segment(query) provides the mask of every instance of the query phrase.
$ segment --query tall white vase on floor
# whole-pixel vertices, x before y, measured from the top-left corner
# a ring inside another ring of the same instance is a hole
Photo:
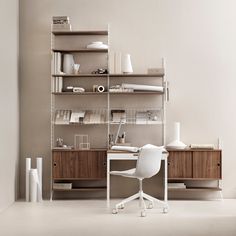
[[[125,73],[133,73],[133,70],[131,62],[131,58],[130,54],[126,54],[123,56],[122,65],[122,72]]]
[[[75,64],[73,55],[71,54],[64,54],[63,61],[63,72],[67,74],[73,74],[74,70],[74,64]]]

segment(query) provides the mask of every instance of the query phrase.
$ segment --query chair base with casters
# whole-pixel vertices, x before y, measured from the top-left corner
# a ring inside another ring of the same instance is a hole
[[[114,210],[113,208],[113,213],[116,214],[118,213],[118,210],[124,208],[124,205],[129,202],[136,199],[139,199],[139,205],[141,208],[141,215],[142,217],[146,216],[146,210],[147,208],[144,199],[148,200],[149,201],[148,208],[153,208],[154,204],[154,203],[158,203],[162,206],[163,210],[163,213],[167,213],[169,208],[167,202],[159,200],[143,192],[142,183],[143,179],[148,178],[150,178],[158,173],[160,169],[161,165],[162,149],[156,146],[149,144],[144,146],[143,146],[140,151],[138,159],[136,163],[136,168],[131,169],[123,171],[111,171],[110,174],[120,176],[132,178],[135,178],[139,180],[139,192],[121,201],[120,203],[116,204]]]
[[[165,203],[165,202],[155,198],[143,192],[142,187],[142,179],[139,179],[139,184],[140,188],[139,192],[123,200],[122,201],[115,205],[115,207],[112,211],[113,214],[117,214],[119,209],[124,209],[125,204],[132,201],[132,200],[139,199],[139,207],[141,208],[140,215],[141,217],[145,217],[146,215],[146,209],[151,209],[154,207],[154,203],[157,203],[161,205],[163,210],[163,213],[168,213],[169,208],[167,203]],[[146,205],[144,199],[149,200],[148,207]]]

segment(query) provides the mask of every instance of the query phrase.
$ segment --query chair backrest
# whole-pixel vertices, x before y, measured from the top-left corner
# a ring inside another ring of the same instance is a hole
[[[141,149],[138,160],[137,161],[135,175],[140,178],[149,178],[155,175],[159,172],[161,166],[162,150],[162,149],[152,145],[147,145],[142,148]]]

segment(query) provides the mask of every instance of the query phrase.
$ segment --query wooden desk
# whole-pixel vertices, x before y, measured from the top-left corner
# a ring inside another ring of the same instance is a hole
[[[133,153],[129,152],[121,151],[108,150],[107,153],[107,207],[110,207],[110,161],[115,160],[137,160],[138,158],[138,153]],[[168,154],[166,151],[162,156],[162,161],[164,161],[164,200],[167,204],[168,196],[168,185],[167,180],[168,182],[167,167],[167,160]]]

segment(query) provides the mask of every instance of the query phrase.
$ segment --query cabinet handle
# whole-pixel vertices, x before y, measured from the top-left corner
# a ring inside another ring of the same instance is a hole
[[[104,162],[103,165],[106,166],[106,162]]]
[[[168,167],[170,164],[170,162],[168,162]]]
[[[53,166],[56,167],[57,165],[57,163],[54,163]]]
[[[220,163],[217,163],[217,166],[220,166]]]

